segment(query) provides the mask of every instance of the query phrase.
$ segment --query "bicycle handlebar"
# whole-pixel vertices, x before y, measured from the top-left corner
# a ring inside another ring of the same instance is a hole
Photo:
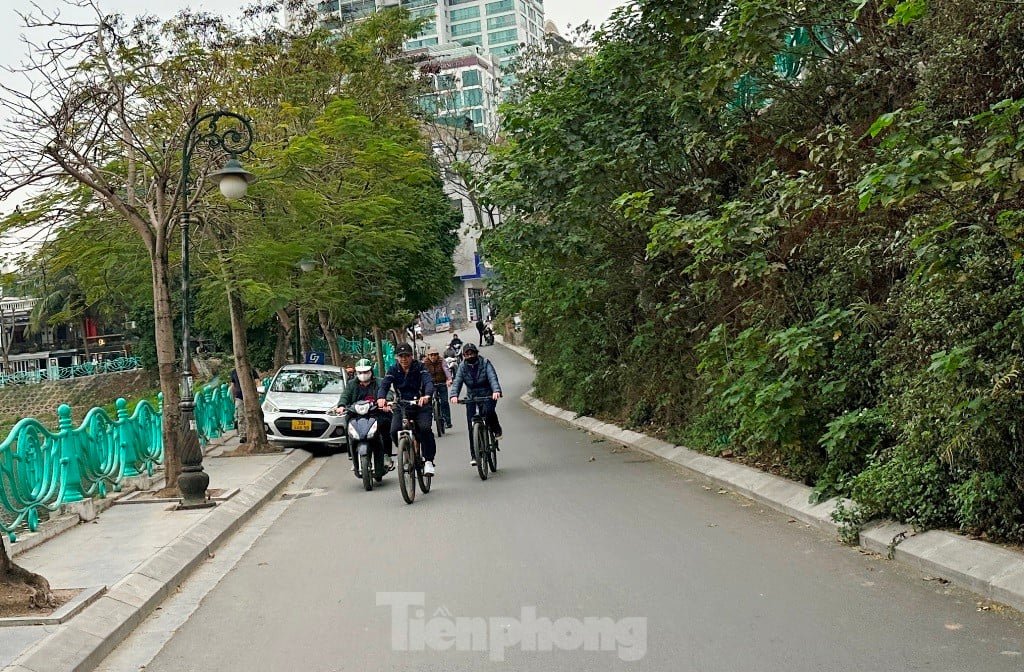
[[[491,401],[493,401],[493,397],[488,395],[489,396],[471,397],[466,397],[459,399],[459,403],[464,403],[468,402],[477,403],[481,403]]]

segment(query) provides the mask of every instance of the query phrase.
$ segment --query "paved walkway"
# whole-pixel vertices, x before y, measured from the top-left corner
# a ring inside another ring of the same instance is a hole
[[[274,496],[312,456],[301,450],[265,455],[222,459],[216,455],[239,446],[233,432],[211,446],[203,465],[210,478],[210,487],[233,495],[213,508],[175,512],[173,502],[114,503],[91,522],[79,524],[26,551],[18,552],[21,541],[13,545],[17,563],[48,578],[54,589],[106,586],[104,595],[64,624],[0,627],[0,668],[12,672],[63,672],[92,669],[175,588],[261,506]]]

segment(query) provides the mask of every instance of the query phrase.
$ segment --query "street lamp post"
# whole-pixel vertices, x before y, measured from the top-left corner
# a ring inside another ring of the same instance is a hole
[[[180,451],[181,469],[178,484],[183,499],[177,509],[192,509],[214,506],[206,497],[209,477],[202,468],[203,455],[199,443],[194,413],[193,380],[191,370],[190,341],[190,299],[189,238],[191,219],[189,208],[189,176],[193,151],[201,145],[224,151],[229,158],[222,169],[211,173],[208,177],[217,183],[223,196],[230,200],[241,198],[254,176],[243,169],[236,157],[252,147],[253,129],[248,119],[232,112],[219,110],[202,115],[192,122],[187,130],[182,151],[182,175],[178,193],[181,200],[181,213],[179,219],[182,243],[182,373],[180,410],[182,430]],[[218,123],[223,120],[231,126],[218,128]]]
[[[305,363],[304,354],[302,350],[302,345],[304,341],[303,326],[303,322],[301,314],[301,307],[296,303],[296,333],[297,337],[296,346],[296,355],[295,359],[296,363]],[[316,267],[316,262],[308,257],[300,259],[298,263],[298,267],[304,274],[313,271]]]

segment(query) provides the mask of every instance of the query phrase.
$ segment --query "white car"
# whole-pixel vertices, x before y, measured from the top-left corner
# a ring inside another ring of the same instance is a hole
[[[347,446],[344,416],[335,414],[333,409],[338,405],[347,384],[347,377],[343,369],[337,366],[308,364],[296,364],[283,366],[276,374],[267,389],[262,406],[268,440],[276,443],[323,447],[337,449]]]

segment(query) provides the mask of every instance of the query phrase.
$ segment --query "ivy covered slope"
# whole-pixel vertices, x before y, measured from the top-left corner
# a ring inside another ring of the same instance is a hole
[[[970,0],[832,2],[640,0],[615,15],[594,38],[594,48],[525,58],[515,97],[505,108],[508,142],[494,151],[488,198],[514,215],[484,237],[484,250],[501,274],[503,310],[523,310],[539,365],[537,388],[542,397],[582,413],[599,414],[715,454],[726,449],[814,485],[818,496],[852,495],[860,505],[851,522],[886,515],[923,526],[949,526],[995,538],[1024,541],[1024,280],[1021,267],[1024,244],[1024,5]]]

